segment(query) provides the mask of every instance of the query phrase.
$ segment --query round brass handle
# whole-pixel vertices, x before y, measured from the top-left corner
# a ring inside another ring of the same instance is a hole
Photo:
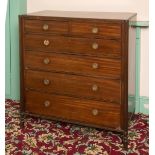
[[[50,105],[50,101],[46,100],[44,103],[45,108],[46,107],[49,107]]]
[[[92,33],[97,34],[98,33],[98,29],[99,28],[95,27],[93,28],[92,29]]]
[[[93,85],[92,87],[92,91],[97,91],[98,90],[98,86],[97,85]]]
[[[97,69],[99,67],[98,63],[93,63],[92,66],[93,69]]]
[[[44,42],[43,42],[45,46],[47,46],[51,43],[50,42],[49,40],[44,40]]]
[[[92,46],[93,49],[98,49],[98,44],[97,43],[93,43]]]
[[[92,112],[92,114],[95,116],[99,114],[97,113],[99,113],[97,109],[93,109]]]
[[[43,60],[44,64],[49,64],[50,60],[49,58],[46,58]]]
[[[48,30],[49,26],[46,24],[43,25],[43,30],[46,30],[44,31]]]
[[[43,80],[44,85],[49,85],[50,84],[50,80],[46,79]]]

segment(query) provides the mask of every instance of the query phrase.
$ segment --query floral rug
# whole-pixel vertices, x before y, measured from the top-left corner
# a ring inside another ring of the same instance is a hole
[[[129,134],[128,138],[129,142],[128,148],[129,148],[127,153],[123,148],[122,141],[120,137],[112,132],[108,132],[103,130],[99,130],[92,128],[85,127],[71,124],[53,121],[45,120],[46,119],[33,118],[27,117],[25,121],[25,128],[21,129],[19,125],[19,103],[11,100],[6,100],[6,155],[126,155],[124,154],[131,155],[148,155],[149,148],[148,125],[148,116],[140,114],[135,115],[133,120],[130,124],[129,129]]]

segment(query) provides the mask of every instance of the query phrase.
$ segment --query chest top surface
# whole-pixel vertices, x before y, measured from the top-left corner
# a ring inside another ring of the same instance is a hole
[[[83,18],[94,19],[92,18],[97,19],[102,19],[119,20],[131,20],[129,19],[137,15],[135,14],[137,13],[123,12],[86,12],[70,11],[64,11],[48,10],[44,10],[44,11],[29,13],[26,15],[33,16],[50,17],[57,17],[74,18]]]

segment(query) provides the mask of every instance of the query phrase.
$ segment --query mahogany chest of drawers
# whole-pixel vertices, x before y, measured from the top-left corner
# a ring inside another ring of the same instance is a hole
[[[127,137],[128,123],[130,120],[135,107],[134,102],[129,101],[130,96],[134,96],[135,92],[134,88],[135,82],[135,29],[129,24],[136,20],[136,14],[132,13],[121,13],[83,12],[43,11],[19,16],[20,30],[21,79],[21,119],[22,123],[25,115],[32,115],[42,117],[84,125],[117,131],[123,135],[125,147],[127,147]]]

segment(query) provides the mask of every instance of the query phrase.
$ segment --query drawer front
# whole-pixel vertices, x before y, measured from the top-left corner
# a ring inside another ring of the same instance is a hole
[[[25,65],[24,63],[25,68],[36,69],[46,71],[50,71],[63,72],[76,74],[81,75],[91,76],[96,77],[108,77],[116,79],[120,79],[121,71],[121,61],[116,59],[105,59],[89,57],[79,56],[70,55],[60,54],[49,53],[35,52],[27,52],[29,51],[25,52]]]
[[[110,80],[100,79],[88,77],[72,75],[67,74],[53,73],[36,71],[26,70],[25,73],[25,83],[27,88],[32,88],[30,89],[38,90],[44,92],[54,93],[66,95],[73,96],[81,98],[88,98],[98,100],[108,100],[108,101],[120,103],[120,99],[121,93],[120,89],[121,85],[119,80]]]
[[[77,54],[89,55],[100,56],[115,57],[119,57],[120,59],[121,53],[121,41],[117,40],[96,39],[78,38],[67,37],[59,36],[51,36],[43,35],[45,36],[39,35],[26,35],[25,38],[24,49],[29,50],[36,50],[54,52],[61,52]]]
[[[47,116],[52,116],[60,119],[67,120],[79,123],[88,124],[92,124],[92,126],[106,127],[113,128],[119,128],[120,126],[120,105],[112,103],[104,102],[100,102],[88,100],[84,100],[65,96],[61,96],[49,94],[44,94],[36,92],[30,91],[26,91],[25,94],[25,110],[28,112],[35,114]]]
[[[90,36],[90,35],[93,36],[97,37],[101,36],[99,37],[112,38],[121,38],[121,23],[116,23],[108,22],[110,23],[104,22],[99,22],[101,23],[94,22],[96,23],[90,22],[71,22],[71,27],[70,25],[71,29],[70,27],[71,34],[82,35],[87,36],[85,35]]]
[[[48,33],[46,34],[52,33],[67,34],[68,32],[68,22],[60,21],[54,21],[50,20],[52,21],[42,20],[24,20],[24,31],[27,33]]]

